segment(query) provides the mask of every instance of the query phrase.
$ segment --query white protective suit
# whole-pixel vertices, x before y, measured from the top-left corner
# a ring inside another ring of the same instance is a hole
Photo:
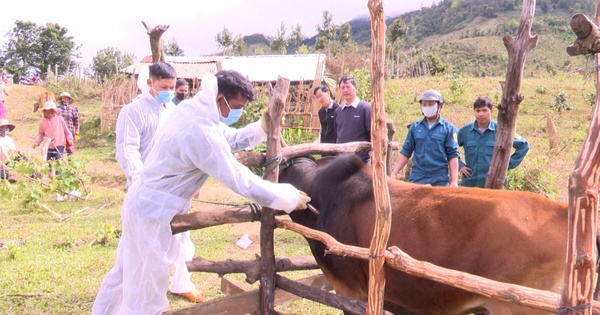
[[[164,106],[158,103],[149,92],[150,88],[147,83],[149,76],[149,69],[145,68],[138,76],[137,85],[141,92],[131,103],[123,107],[118,117],[116,128],[116,158],[127,179],[127,187],[131,187],[132,183],[138,176],[141,170],[151,143],[156,132],[176,106],[170,102]],[[172,276],[169,282],[169,291],[176,293],[183,293],[195,291],[196,287],[191,281],[191,273],[187,270],[186,262],[194,257],[195,250],[188,231],[175,235],[182,247],[180,254],[172,264]]]
[[[170,102],[163,105],[158,102],[154,98],[149,92],[150,88],[147,84],[148,70],[142,71],[138,78],[138,88],[143,92],[130,103],[123,107],[119,113],[116,124],[116,158],[127,179],[127,187],[130,187],[134,180],[138,177],[150,145],[155,133],[159,126],[166,117],[176,106]]]
[[[166,120],[161,132],[157,133],[140,174],[140,180],[134,182],[128,192],[122,209],[123,233],[118,246],[115,266],[105,277],[93,307],[92,314],[141,314],[145,315],[160,314],[168,308],[168,302],[165,292],[168,284],[169,266],[178,255],[181,245],[171,233],[170,222],[175,215],[188,213],[190,206],[190,201],[209,176],[214,177],[230,189],[258,204],[291,212],[297,206],[299,191],[290,185],[273,183],[263,180],[237,161],[231,152],[253,147],[267,138],[258,121],[238,130],[220,123],[216,101],[217,81],[215,75],[207,74],[202,79],[202,91],[191,100],[183,101]]]

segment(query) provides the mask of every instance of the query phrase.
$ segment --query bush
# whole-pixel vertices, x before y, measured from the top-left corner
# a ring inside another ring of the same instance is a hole
[[[557,198],[556,176],[550,174],[546,171],[548,167],[549,160],[550,159],[544,156],[537,157],[539,158],[529,160],[526,165],[521,164],[520,166],[507,172],[507,180],[504,185],[506,189],[510,190],[525,191],[529,191],[541,194],[549,198],[553,199]]]

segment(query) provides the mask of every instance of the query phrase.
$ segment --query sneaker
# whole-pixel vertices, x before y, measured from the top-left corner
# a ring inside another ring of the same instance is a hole
[[[17,181],[15,177],[11,174],[8,174],[7,179],[9,182],[10,183],[15,183]]]
[[[194,291],[183,293],[174,293],[174,294],[185,298],[194,303],[200,303],[204,301],[205,301],[205,299],[204,295],[201,291],[195,290]]]

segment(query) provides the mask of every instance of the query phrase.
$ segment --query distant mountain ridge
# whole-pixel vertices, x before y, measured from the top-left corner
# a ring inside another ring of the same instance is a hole
[[[397,18],[401,18],[409,29],[402,39],[401,45],[406,60],[421,59],[431,63],[441,72],[449,72],[477,76],[500,76],[505,73],[508,60],[506,50],[501,40],[506,33],[515,34],[518,28],[522,4],[522,0],[443,0],[429,7],[395,16],[387,14],[386,24],[390,24]],[[590,60],[583,57],[569,57],[564,50],[576,38],[569,26],[571,16],[575,13],[582,13],[593,18],[596,2],[592,0],[538,0],[532,28],[532,35],[539,35],[538,45],[528,57],[524,75],[537,75],[543,73],[555,74],[560,71],[570,72],[589,67]],[[356,44],[368,47],[371,43],[370,24],[369,15],[356,17],[347,22],[351,27],[351,37]],[[269,37],[258,34],[243,37],[248,45],[260,45],[269,48]],[[316,42],[317,35],[304,40],[302,44],[312,47]],[[296,48],[288,46],[288,53],[293,53]]]

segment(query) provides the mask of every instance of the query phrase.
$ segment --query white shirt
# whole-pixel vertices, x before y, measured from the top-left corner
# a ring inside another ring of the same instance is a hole
[[[123,107],[119,113],[116,124],[116,158],[122,170],[125,174],[127,178],[127,187],[130,187],[133,181],[137,178],[145,160],[148,149],[155,134],[164,120],[175,107],[172,103],[164,104],[159,103],[146,91],[130,103]]]
[[[266,181],[254,174],[245,166],[238,162],[232,153],[251,148],[266,140],[266,134],[262,129],[259,122],[252,123],[241,129],[231,128],[220,122],[216,103],[217,81],[215,75],[209,74],[202,79],[202,91],[192,99],[182,101],[167,119],[160,133],[156,135],[140,176],[141,181],[147,188],[190,200],[210,175],[232,190],[258,204],[287,211],[295,209],[298,199],[298,190],[288,184],[279,184]]]
[[[5,137],[0,137],[0,162],[4,164],[5,163],[7,163],[12,154],[17,151],[17,149],[12,138],[8,136],[3,136]]]

